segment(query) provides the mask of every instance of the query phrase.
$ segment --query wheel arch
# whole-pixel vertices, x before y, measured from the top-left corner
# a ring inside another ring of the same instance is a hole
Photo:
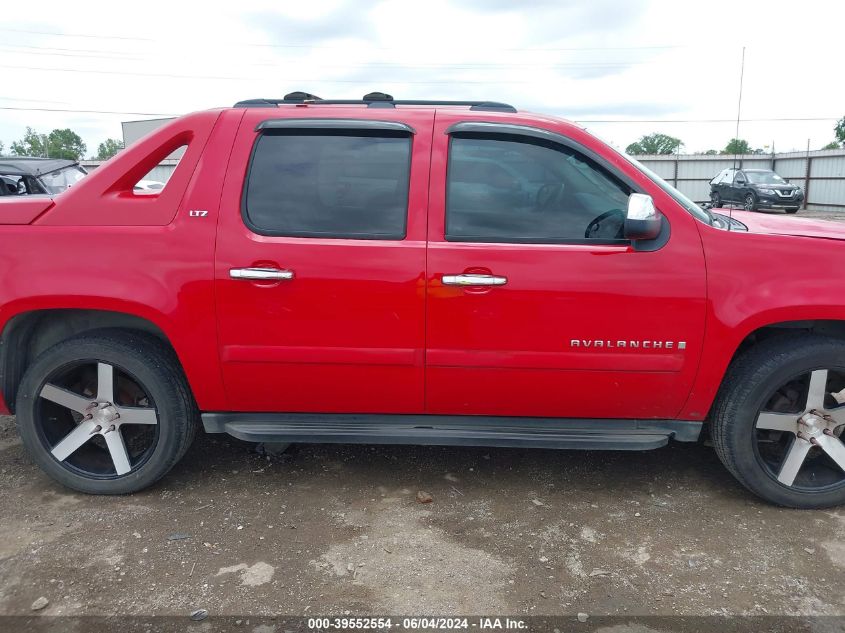
[[[729,355],[723,357],[718,367],[710,367],[711,374],[707,376],[700,372],[699,379],[680,416],[684,419],[702,419],[709,421],[712,411],[730,368],[744,353],[758,344],[773,337],[806,334],[815,334],[845,340],[845,317],[839,318],[780,320],[774,320],[761,324],[759,321],[746,331],[733,347]]]
[[[7,320],[0,334],[0,394],[11,412],[15,413],[15,401],[17,389],[26,370],[38,355],[55,344],[86,332],[105,329],[122,329],[142,332],[154,336],[179,357],[178,353],[163,325],[145,316],[110,309],[54,308],[50,309],[34,309],[18,313]]]

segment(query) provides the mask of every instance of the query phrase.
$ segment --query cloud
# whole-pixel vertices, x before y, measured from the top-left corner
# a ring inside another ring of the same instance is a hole
[[[615,31],[625,31],[616,34],[627,39],[634,22],[644,16],[649,4],[647,0],[627,0],[623,2],[616,0],[534,0],[524,0],[518,3],[511,0],[453,0],[452,4],[457,7],[482,12],[502,12],[511,13],[525,24],[534,41],[562,40],[566,38],[577,38],[586,40]],[[608,46],[613,45],[605,40],[601,45]]]
[[[365,40],[369,40],[374,36],[372,23],[368,18],[368,13],[353,1],[335,7],[328,11],[312,11],[313,17],[303,17],[265,10],[244,14],[243,21],[246,25],[266,34],[270,44],[281,45],[312,45],[331,40],[351,38]]]

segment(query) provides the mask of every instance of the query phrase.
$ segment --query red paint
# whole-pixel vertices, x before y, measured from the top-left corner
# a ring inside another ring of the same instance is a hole
[[[656,252],[634,252],[630,246],[585,245],[479,244],[444,241],[445,191],[448,139],[445,129],[461,120],[478,120],[476,112],[438,112],[435,126],[429,225],[427,361],[427,411],[433,413],[583,417],[672,417],[680,410],[694,379],[704,329],[705,293],[704,259],[695,219],[664,197],[658,187],[649,185],[658,207],[673,223],[670,243]],[[687,342],[684,352],[645,353],[628,349],[572,349],[570,339],[633,339]],[[507,284],[480,295],[440,283],[442,276],[480,267],[508,279]],[[546,122],[543,127],[567,135],[615,162],[619,158],[572,125]],[[531,115],[508,115],[510,122],[538,125]],[[620,165],[632,179],[638,176],[628,164]]]
[[[48,196],[2,196],[0,199],[0,225],[6,225],[29,224],[53,205],[53,201]]]
[[[414,127],[407,235],[405,240],[365,240],[257,236],[244,225],[241,215],[241,196],[248,159],[257,136],[256,125],[269,118],[327,116],[326,108],[247,109],[238,133],[223,192],[215,266],[221,363],[230,409],[245,411],[298,411],[416,413],[424,411],[425,229],[433,110],[355,109],[354,117],[401,121]],[[230,268],[258,267],[263,264],[294,271],[295,279],[269,285],[229,279]],[[350,116],[348,107],[335,116]]]
[[[831,223],[736,212],[751,232],[725,232],[700,223],[612,150],[579,128],[554,118],[525,114],[474,112],[461,108],[364,108],[356,105],[213,110],[183,117],[134,144],[72,188],[54,198],[1,199],[0,212],[0,329],[14,316],[34,309],[77,308],[109,310],[136,315],[157,325],[175,346],[201,410],[415,413],[704,419],[739,342],[758,327],[792,319],[845,319],[845,303],[837,284],[829,281],[845,260],[845,228]],[[545,128],[570,137],[599,154],[650,194],[672,229],[668,244],[654,252],[636,252],[630,246],[482,244],[446,242],[443,238],[448,125],[461,120],[513,122]],[[407,238],[393,241],[264,237],[250,232],[241,220],[240,200],[256,124],[264,119],[308,116],[396,120],[414,127]],[[184,143],[189,147],[167,187],[160,195],[134,195],[131,186],[162,158]],[[268,283],[229,279],[229,269],[263,265],[294,270],[294,280]],[[441,276],[466,272],[507,276],[506,286],[481,288],[443,286]],[[686,348],[630,349],[615,342],[634,340],[686,342]],[[604,342],[572,348],[571,340]],[[188,214],[198,209],[209,212],[200,218]]]

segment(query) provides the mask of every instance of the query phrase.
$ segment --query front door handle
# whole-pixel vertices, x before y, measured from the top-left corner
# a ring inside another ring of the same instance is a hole
[[[444,285],[459,286],[503,286],[508,282],[506,277],[483,274],[477,274],[465,273],[467,274],[449,275],[443,275],[442,282]]]
[[[285,270],[273,268],[237,268],[235,269],[230,269],[229,274],[230,278],[234,279],[249,280],[269,281],[290,280],[294,279],[294,272],[289,270]]]

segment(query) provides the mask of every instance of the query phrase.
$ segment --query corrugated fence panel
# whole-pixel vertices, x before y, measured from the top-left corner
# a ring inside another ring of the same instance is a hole
[[[680,160],[678,168],[678,179],[685,179],[693,178],[699,180],[704,179],[709,181],[724,169],[731,167],[732,161],[712,160],[690,161]]]
[[[775,165],[775,171],[784,178],[788,180],[796,181],[805,177],[806,169],[806,158],[799,158],[777,159]]]
[[[677,188],[685,195],[694,201],[706,201],[710,199],[710,188],[709,181],[680,181]]]
[[[845,178],[845,157],[813,157],[811,176],[816,178],[820,177],[831,178],[829,177]]]
[[[840,180],[811,180],[809,191],[809,203],[816,205],[828,205],[845,206],[845,179]],[[815,163],[813,167],[815,170]]]
[[[169,179],[175,170],[175,165],[168,165],[160,164],[154,168],[146,175],[144,179],[162,182],[166,183]]]
[[[667,160],[640,160],[640,162],[652,171],[664,179],[671,181],[674,173],[674,162]]]
[[[710,186],[709,181],[724,169],[739,166],[746,169],[771,169],[773,157],[769,155],[748,155],[735,157],[727,155],[680,155],[676,156],[638,156],[638,160],[671,184],[675,184],[682,193],[700,203],[709,201]],[[812,161],[811,175],[808,191],[808,205],[814,207],[826,207],[836,209],[845,209],[845,150],[810,151],[809,157]],[[804,188],[808,155],[802,151],[774,155],[774,169],[782,177]]]

